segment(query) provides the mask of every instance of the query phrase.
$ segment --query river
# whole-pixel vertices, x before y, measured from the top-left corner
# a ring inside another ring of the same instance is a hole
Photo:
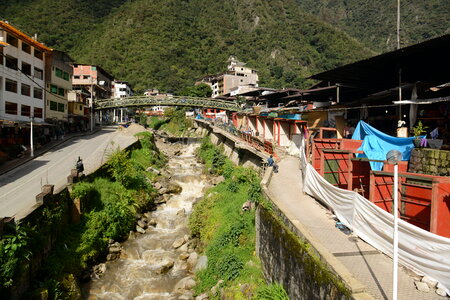
[[[149,226],[145,234],[137,234],[135,239],[129,239],[122,244],[121,258],[105,263],[106,271],[99,277],[94,277],[84,289],[84,299],[177,299],[185,297],[174,289],[182,280],[191,275],[186,258],[192,250],[185,245],[176,249],[173,246],[174,241],[187,238],[189,234],[188,223],[188,217],[192,210],[192,206],[196,199],[202,196],[207,182],[201,178],[202,165],[196,162],[194,152],[198,144],[191,144],[181,149],[181,154],[170,158],[166,167],[169,172],[173,174],[171,179],[182,187],[182,193],[171,196],[167,202],[158,206],[157,210],[151,212],[151,218],[157,222],[155,227]]]

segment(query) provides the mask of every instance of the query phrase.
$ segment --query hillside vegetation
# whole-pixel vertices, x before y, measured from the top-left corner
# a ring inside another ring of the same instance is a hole
[[[229,55],[235,55],[250,66],[259,70],[261,86],[282,87],[304,87],[311,84],[304,79],[313,73],[357,60],[373,54],[358,42],[316,18],[301,11],[295,0],[248,0],[244,1],[176,0],[113,0],[89,1],[63,0],[59,1],[43,0],[7,0],[2,9],[1,16],[29,34],[38,33],[40,39],[49,46],[69,52],[80,63],[89,63],[101,65],[116,77],[131,82],[137,91],[149,88],[158,88],[163,91],[176,92],[204,75],[223,71]]]
[[[363,0],[297,0],[301,8],[319,18],[323,21],[333,25],[343,30],[375,51],[384,52],[396,49],[397,45],[396,37],[397,7],[397,1],[391,0],[373,0],[369,1]],[[400,9],[401,15],[401,47],[421,42],[427,39],[439,36],[450,32],[450,5],[448,0],[431,0],[421,1],[417,0],[407,1],[402,0]]]

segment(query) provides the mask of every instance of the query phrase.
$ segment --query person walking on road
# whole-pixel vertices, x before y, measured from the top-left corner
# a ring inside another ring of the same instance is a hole
[[[84,170],[84,165],[80,157],[78,157],[78,159],[76,163],[76,169],[78,173],[78,175],[82,174]]]
[[[278,166],[273,158],[273,155],[269,155],[271,156],[267,159],[267,162],[269,167],[273,167],[273,169],[274,173],[278,173]]]

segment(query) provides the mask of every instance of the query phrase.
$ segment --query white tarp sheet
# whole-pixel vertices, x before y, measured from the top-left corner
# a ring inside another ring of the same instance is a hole
[[[332,209],[341,222],[349,228],[358,236],[377,249],[392,257],[393,247],[393,215],[378,207],[357,193],[335,187],[323,178],[311,165],[306,163],[303,149],[301,149],[301,163],[303,167],[303,184],[304,192],[312,196]],[[420,275],[425,275],[439,282],[439,287],[444,289],[450,296],[450,239],[429,232],[399,219],[398,229],[399,245],[399,262]]]
[[[298,156],[300,153],[300,149],[303,138],[301,133],[296,133],[298,134],[293,134],[290,141],[290,144],[287,149],[288,154],[292,155],[293,156]]]

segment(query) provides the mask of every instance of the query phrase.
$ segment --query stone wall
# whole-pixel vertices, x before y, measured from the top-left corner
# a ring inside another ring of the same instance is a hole
[[[320,257],[309,243],[300,238],[298,233],[293,232],[288,220],[276,209],[268,211],[260,206],[257,211],[256,225],[257,227],[257,253],[261,260],[264,274],[267,279],[272,282],[278,282],[282,284],[289,295],[290,299],[347,299],[352,298],[352,292],[345,285],[343,281],[329,269],[326,263],[322,262]]]
[[[450,151],[441,150],[425,148],[416,148],[412,150],[408,170],[409,172],[427,174],[431,175],[446,176],[450,176]]]

